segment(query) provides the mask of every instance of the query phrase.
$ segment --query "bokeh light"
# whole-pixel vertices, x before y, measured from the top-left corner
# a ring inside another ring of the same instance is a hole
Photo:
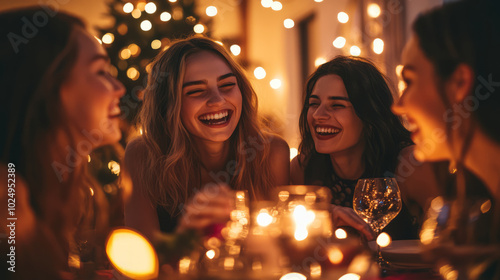
[[[369,4],[367,8],[367,12],[370,17],[375,18],[379,17],[381,13],[381,9],[379,5],[378,4],[372,3],[373,4]]]
[[[339,12],[337,16],[338,21],[341,23],[347,23],[349,19],[349,17],[347,13],[343,12]]]

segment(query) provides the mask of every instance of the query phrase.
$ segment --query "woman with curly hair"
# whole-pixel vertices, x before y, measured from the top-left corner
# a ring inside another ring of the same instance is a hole
[[[267,197],[274,186],[289,184],[289,148],[285,141],[279,137],[263,131],[258,121],[256,95],[242,69],[221,45],[209,39],[201,37],[192,37],[174,43],[153,62],[140,119],[143,135],[128,144],[125,155],[125,172],[130,175],[133,185],[132,198],[125,208],[126,224],[141,231],[151,239],[156,231],[172,232],[177,228],[203,228],[210,224],[228,219],[231,207],[230,190],[248,190],[250,197],[255,199]]]

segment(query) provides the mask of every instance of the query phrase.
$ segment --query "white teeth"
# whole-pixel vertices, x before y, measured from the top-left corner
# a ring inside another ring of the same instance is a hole
[[[113,108],[110,113],[110,115],[117,115],[121,113],[120,108],[118,107],[113,107]]]
[[[323,133],[332,134],[339,133],[340,131],[340,129],[329,128],[321,127],[316,127],[316,132],[319,133]]]
[[[202,120],[219,120],[223,118],[228,116],[229,112],[229,111],[226,110],[226,111],[220,113],[214,114],[210,114],[204,115],[199,118]]]

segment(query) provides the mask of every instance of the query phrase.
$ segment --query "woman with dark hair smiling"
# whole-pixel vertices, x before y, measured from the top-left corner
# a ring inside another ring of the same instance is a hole
[[[406,205],[411,207],[411,215],[407,206],[385,229],[395,239],[409,239],[418,237],[418,222],[413,216],[420,218],[428,198],[437,193],[437,189],[432,189],[433,185],[423,181],[422,173],[432,174],[428,168],[410,159],[412,142],[408,131],[390,109],[393,97],[384,77],[371,62],[363,58],[339,56],[320,66],[307,80],[305,101],[300,117],[300,128],[302,139],[299,149],[300,153],[291,163],[291,183],[296,184],[306,184],[328,186],[332,192],[333,216],[340,224],[345,223],[359,230],[369,238],[373,238],[371,230],[352,210],[354,188],[358,178],[397,177]],[[414,162],[414,170],[405,176],[400,175],[403,163]],[[418,184],[429,188],[427,192],[415,191],[414,186]]]

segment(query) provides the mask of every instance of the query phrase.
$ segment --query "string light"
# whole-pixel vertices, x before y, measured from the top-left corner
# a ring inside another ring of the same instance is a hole
[[[132,3],[129,2],[125,4],[124,3],[123,10],[126,13],[131,13],[134,9],[134,7]]]
[[[123,23],[119,25],[117,29],[118,33],[122,35],[124,35],[128,32],[128,28],[126,24]]]
[[[339,49],[344,47],[346,43],[346,39],[344,37],[340,36],[336,38],[333,42],[333,46],[337,48],[339,48]]]
[[[177,0],[169,0],[169,2],[173,3],[177,2]]]
[[[379,5],[374,3],[368,5],[367,10],[368,15],[373,18],[377,18],[381,13],[381,9]]]
[[[293,28],[294,26],[294,21],[291,19],[285,19],[284,22],[284,27],[288,29]]]
[[[147,31],[151,30],[152,26],[151,22],[149,20],[145,20],[141,22],[140,26],[143,31]]]
[[[132,17],[136,19],[140,18],[142,14],[140,10],[138,9],[134,9],[131,14],[132,14]]]
[[[281,80],[276,78],[277,79],[272,79],[270,82],[270,84],[271,88],[275,89],[279,89],[280,88],[282,84]]]
[[[130,51],[132,56],[134,56],[134,57],[139,55],[141,50],[139,46],[133,43],[128,46],[128,48]]]
[[[102,38],[102,42],[106,44],[111,44],[114,40],[114,35],[111,33],[106,33]]]
[[[266,77],[266,73],[265,69],[261,67],[257,67],[257,69],[256,67],[254,71],[254,75],[257,79],[261,80],[259,79],[264,79]]]
[[[261,0],[261,4],[264,8],[268,8],[272,6],[273,0]]]
[[[127,71],[127,77],[134,81],[138,79],[140,75],[139,71],[134,67],[130,67]]]
[[[323,1],[323,0],[313,0],[318,3],[324,2]]]
[[[349,19],[349,17],[347,13],[343,12],[339,12],[337,18],[340,23],[347,23]]]
[[[210,6],[206,8],[206,12],[207,16],[212,17],[218,14],[216,13],[218,12],[216,7],[214,6]]]
[[[360,48],[356,46],[352,46],[350,49],[350,54],[354,56],[359,56],[361,54],[361,50]]]
[[[193,29],[195,33],[199,34],[203,33],[205,29],[203,25],[201,24],[196,24]]]
[[[381,54],[383,52],[384,48],[384,41],[382,39],[378,38],[375,38],[373,42],[373,51],[377,54]]]
[[[145,11],[146,3],[144,2],[140,2],[138,3],[137,4],[137,10],[138,8],[141,12],[144,11]]]
[[[321,57],[317,58],[316,57],[315,63],[315,67],[318,67],[323,64],[327,62],[325,58]]]
[[[154,49],[159,49],[161,46],[161,41],[157,39],[156,39],[152,41],[151,44],[151,48]]]
[[[155,4],[152,2],[148,2],[150,3],[147,3],[145,7],[145,11],[149,14],[154,14],[152,13],[156,12],[157,8]]]
[[[402,65],[397,65],[395,69],[396,75],[399,77],[401,77],[404,66]]]
[[[130,58],[131,54],[131,53],[130,49],[126,48],[125,48],[121,50],[119,54],[120,59],[121,59],[125,60]]]
[[[161,13],[160,17],[161,21],[165,21],[164,22],[168,21],[172,18],[171,14],[167,12],[162,12],[164,13]]]
[[[271,5],[271,9],[275,11],[279,11],[282,10],[282,6],[283,7],[281,2],[277,1],[273,1]]]
[[[241,47],[239,45],[235,44],[234,44],[230,46],[230,50],[231,52],[234,56],[238,56],[241,52]]]
[[[181,7],[178,7],[174,8],[172,16],[174,20],[179,20],[183,19],[184,15],[183,16],[183,11]]]

